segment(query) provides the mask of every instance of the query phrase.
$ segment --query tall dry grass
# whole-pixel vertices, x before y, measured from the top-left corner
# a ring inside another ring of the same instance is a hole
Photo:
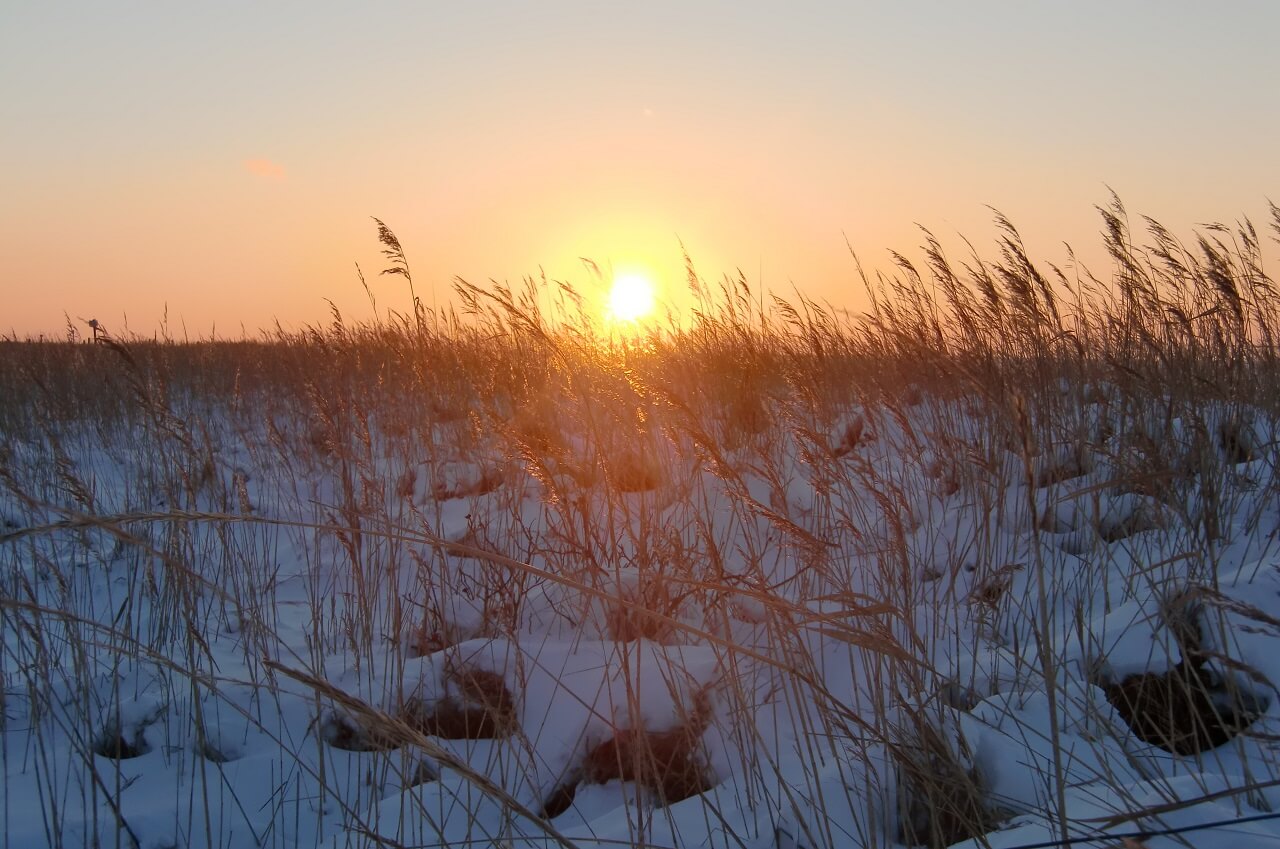
[[[276,769],[335,801],[352,833],[372,834],[379,787],[410,784],[452,765],[520,822],[565,840],[546,820],[556,793],[594,777],[685,776],[646,788],[658,801],[731,781],[800,846],[893,841],[938,846],[985,834],[1011,812],[976,769],[954,715],[1004,685],[962,668],[955,610],[968,610],[967,634],[1016,647],[1015,685],[1045,689],[1054,735],[1063,727],[1064,594],[1085,603],[1115,587],[1116,542],[1159,524],[1178,565],[1126,576],[1128,597],[1215,590],[1227,523],[1243,502],[1237,464],[1272,456],[1255,434],[1280,419],[1276,363],[1277,293],[1263,266],[1263,241],[1252,224],[1204,227],[1188,246],[1149,218],[1138,236],[1118,198],[1100,210],[1110,272],[1034,263],[1012,223],[998,214],[996,256],[953,259],[928,231],[918,261],[896,253],[892,272],[862,275],[870,309],[855,317],[803,297],[762,296],[742,277],[709,286],[689,263],[692,320],[621,338],[598,324],[571,285],[531,279],[518,287],[457,282],[455,306],[436,311],[418,301],[403,246],[377,221],[391,275],[405,278],[411,307],[354,323],[334,310],[329,324],[239,341],[0,342],[0,482],[6,494],[0,565],[5,705],[20,704],[51,846],[73,845],[80,835],[61,819],[67,806],[107,812],[96,833],[139,840],[120,805],[122,759],[159,723],[168,741],[196,740],[178,774],[208,794],[207,773],[230,757],[208,733],[216,714],[235,713],[278,752]],[[416,661],[476,636],[533,644],[597,638],[613,643],[626,664],[649,644],[708,646],[719,670],[689,734],[619,737],[562,775],[536,778],[545,795],[532,804],[446,751],[424,728],[498,721],[484,711],[509,696],[476,694],[476,671],[454,671],[455,717],[424,720],[396,701]],[[1060,532],[1051,497],[1102,466],[1098,492],[1129,494],[1147,510]],[[1066,789],[1082,779],[1053,747],[1043,806],[1066,839]],[[329,833],[335,824],[280,793],[254,841],[288,846],[286,820],[311,816]],[[180,841],[221,846],[234,831],[207,798]],[[756,719],[764,707],[796,728],[799,750],[782,760]],[[695,750],[714,732],[740,760],[716,775]],[[244,677],[224,679],[212,640],[234,633]],[[1014,569],[1004,561],[1011,526],[1031,537],[1035,559]],[[313,701],[312,725],[298,729],[282,699],[303,692]],[[44,742],[56,733],[74,741],[73,782]],[[366,776],[338,766],[331,749],[368,749]],[[944,523],[960,498],[974,521],[962,533]],[[1064,559],[1045,561],[1039,541],[1064,534]],[[1249,486],[1275,494],[1278,480],[1271,460]],[[300,641],[281,614],[302,605],[308,630]],[[125,716],[142,695],[158,692],[151,715]],[[654,823],[638,818],[631,838],[647,840]],[[835,811],[881,812],[843,820]]]

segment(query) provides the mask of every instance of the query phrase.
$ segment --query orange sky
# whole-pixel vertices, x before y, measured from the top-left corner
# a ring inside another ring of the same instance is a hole
[[[402,281],[383,276],[372,214],[388,222],[404,243],[423,300],[445,303],[454,277],[516,281],[539,270],[587,288],[591,280],[577,257],[650,270],[668,295],[683,291],[679,239],[709,280],[740,268],[755,285],[861,306],[845,235],[870,266],[918,243],[914,222],[989,244],[991,204],[1011,216],[1037,256],[1061,263],[1063,240],[1097,258],[1097,205],[1113,186],[1131,206],[1176,228],[1211,219],[1265,218],[1267,196],[1280,197],[1277,102],[1279,7],[1270,3],[1232,4],[1229,12],[1182,2],[800,4],[656,3],[621,10],[608,3],[485,4],[232,4],[180,9],[154,4],[10,5],[0,16],[0,240],[1,334],[61,334],[65,313],[146,334],[156,331],[167,306],[171,334],[226,335],[325,320],[329,297],[354,320],[371,314],[352,263],[360,262],[385,307],[408,305]]]

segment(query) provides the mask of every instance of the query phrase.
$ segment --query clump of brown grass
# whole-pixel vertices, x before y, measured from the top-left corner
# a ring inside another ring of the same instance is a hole
[[[496,739],[511,736],[519,727],[517,705],[502,676],[495,672],[470,665],[448,664],[445,671],[445,682],[449,691],[445,697],[428,706],[416,698],[407,700],[401,711],[401,718],[411,727],[425,734],[446,739],[465,740]]]
[[[379,728],[362,724],[358,719],[332,711],[319,724],[319,737],[327,744],[341,750],[355,752],[384,752],[397,748],[400,744],[397,737],[386,733]]]
[[[643,639],[659,643],[674,642],[678,632],[672,620],[679,616],[691,592],[689,587],[677,588],[660,570],[654,569],[641,574],[634,588],[622,587],[617,601],[608,604],[605,611],[605,629],[609,638],[620,643],[625,643]]]
[[[606,462],[608,484],[621,493],[635,493],[655,490],[663,481],[662,471],[655,458],[645,452],[634,450],[625,450]]]
[[[1201,622],[1204,597],[1212,592],[1206,588],[1191,587],[1175,594],[1162,605],[1161,615],[1180,654],[1180,661],[1166,672],[1134,674],[1119,681],[1103,681],[1106,697],[1137,738],[1174,754],[1193,756],[1222,746],[1247,730],[1265,709],[1267,700],[1241,687],[1239,683],[1212,672],[1208,664],[1211,655],[1202,647]]]
[[[704,759],[698,748],[698,736],[691,728],[682,727],[660,732],[653,732],[641,729],[621,730],[588,752],[583,764],[583,778],[584,782],[601,784],[613,780],[636,783],[650,793],[662,804],[671,804],[709,790],[713,783]]]
[[[581,781],[588,783],[602,784],[614,780],[636,783],[661,805],[669,805],[709,790],[714,784],[714,778],[702,749],[701,739],[709,724],[711,707],[709,693],[704,690],[695,694],[692,706],[681,725],[658,732],[642,728],[619,729],[587,752],[581,767]]]
[[[931,849],[941,849],[966,840],[983,837],[1009,816],[993,802],[982,778],[963,749],[963,738],[956,742],[944,734],[937,723],[918,716],[908,733],[899,735],[893,748],[897,769],[897,824],[895,840],[908,846],[925,846]]]
[[[111,722],[94,740],[92,748],[94,754],[117,761],[138,758],[149,752],[151,748],[146,741],[141,728],[124,729],[116,722]]]

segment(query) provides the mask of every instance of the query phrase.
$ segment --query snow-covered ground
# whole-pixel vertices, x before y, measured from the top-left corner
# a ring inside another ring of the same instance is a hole
[[[1079,845],[1185,846],[1280,846],[1280,698],[1280,584],[1277,422],[1252,409],[1209,403],[1172,409],[1101,386],[1065,386],[1051,412],[1018,423],[993,401],[917,393],[825,411],[782,396],[754,408],[693,409],[650,395],[622,414],[606,403],[562,405],[539,417],[467,415],[418,422],[320,403],[307,415],[269,397],[201,400],[109,429],[71,420],[10,437],[3,464],[3,792],[0,827],[6,847],[525,846],[838,847],[957,842],[1015,848],[1080,837]]]

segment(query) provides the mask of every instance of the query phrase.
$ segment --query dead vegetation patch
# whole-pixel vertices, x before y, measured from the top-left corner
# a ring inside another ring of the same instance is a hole
[[[431,703],[417,697],[407,698],[395,713],[381,719],[357,719],[345,714],[333,713],[325,717],[320,726],[321,739],[335,748],[355,752],[388,751],[399,747],[415,734],[454,740],[484,740],[507,738],[519,727],[516,702],[501,675],[491,671],[469,666],[446,669],[447,695]]]
[[[1103,687],[1107,698],[1136,736],[1143,741],[1175,754],[1193,756],[1223,745],[1236,737],[1257,719],[1260,713],[1255,702],[1217,680],[1203,668],[1203,662],[1189,662],[1184,660],[1166,673],[1146,673],[1130,676],[1117,683]]]
[[[632,451],[624,451],[606,463],[609,484],[617,491],[624,493],[634,493],[650,491],[658,488],[663,483],[663,474],[655,458],[646,452]]]
[[[831,450],[833,456],[839,458],[851,453],[863,444],[874,440],[874,435],[868,428],[865,418],[861,415],[856,415],[848,421],[838,434],[834,445]]]
[[[445,698],[430,704],[414,698],[407,699],[400,716],[407,725],[426,735],[455,740],[501,739],[509,736],[518,728],[517,703],[502,676],[495,672],[471,666],[461,666],[447,669],[445,675],[450,692]]]
[[[609,638],[620,643],[632,642],[643,639],[662,644],[678,643],[678,628],[672,620],[678,616],[690,593],[690,589],[677,590],[659,574],[642,575],[638,587],[622,587],[618,599],[610,600],[605,611],[605,629]]]
[[[656,732],[643,729],[623,729],[590,750],[583,763],[582,782],[602,784],[612,780],[636,783],[647,790],[662,804],[669,805],[709,790],[714,783],[701,748],[701,731],[695,724],[688,724],[666,731]]]
[[[1162,529],[1163,523],[1156,512],[1149,506],[1141,505],[1117,515],[1105,517],[1099,521],[1097,529],[1099,538],[1107,544],[1116,543],[1140,533]]]
[[[1089,474],[1092,470],[1092,464],[1083,451],[1079,450],[1063,454],[1051,459],[1038,463],[1034,475],[1035,487],[1044,488]]]
[[[374,727],[345,714],[337,713],[329,713],[321,722],[319,728],[319,737],[328,745],[339,750],[353,752],[381,752],[390,751],[398,747],[399,743],[394,736],[385,729]]]
[[[1119,681],[1100,681],[1107,699],[1138,739],[1177,755],[1193,756],[1222,746],[1244,732],[1266,709],[1269,700],[1210,668],[1208,662],[1212,655],[1203,649],[1200,631],[1201,605],[1199,590],[1193,588],[1180,593],[1164,605],[1163,617],[1181,653],[1181,661],[1166,672],[1130,675]]]
[[[151,751],[141,727],[123,728],[118,721],[112,721],[105,726],[93,742],[92,749],[95,755],[114,760],[127,760],[140,757]]]
[[[567,780],[557,785],[545,799],[538,815],[547,820],[552,820],[566,812],[571,808],[575,800],[578,783],[578,778],[575,774]]]
[[[894,749],[898,806],[895,839],[904,845],[943,849],[956,843],[981,837],[999,826],[1009,814],[993,804],[981,775],[962,749],[950,740],[931,722],[922,720],[901,736]]]
[[[579,787],[584,784],[604,784],[614,780],[636,784],[659,806],[670,805],[707,791],[715,785],[715,777],[707,760],[702,740],[711,718],[711,697],[709,688],[696,693],[683,722],[675,727],[659,731],[642,728],[614,729],[612,735],[590,747],[582,760],[547,796],[543,803],[542,815],[549,819],[559,816],[572,806]]]
[[[1258,456],[1251,435],[1247,429],[1239,422],[1225,422],[1218,429],[1218,448],[1227,464],[1236,465],[1252,462]]]

